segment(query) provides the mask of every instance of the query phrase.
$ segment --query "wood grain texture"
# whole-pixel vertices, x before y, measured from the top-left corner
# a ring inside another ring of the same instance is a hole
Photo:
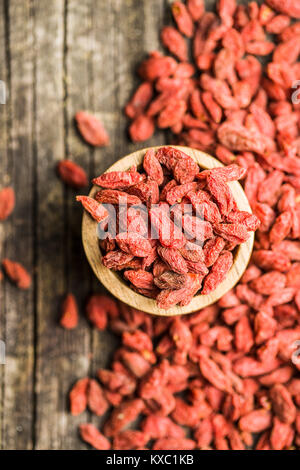
[[[0,174],[0,188],[4,187],[11,184],[11,179],[8,173],[7,133],[8,123],[8,114],[7,106],[3,105],[0,105],[0,153],[1,157]],[[8,80],[8,74],[6,58],[6,42],[5,15],[4,4],[1,4],[0,19],[0,62],[2,65],[2,71],[1,80],[7,84]],[[5,375],[5,365],[0,363],[0,449],[3,448],[4,441],[3,426],[5,409],[4,411]],[[0,282],[0,340],[5,343],[6,339],[6,294],[3,282]],[[3,223],[0,224],[0,259],[6,258],[6,234],[11,224],[10,219]]]
[[[5,229],[6,243],[6,256],[12,259],[22,260],[22,262],[30,272],[34,272],[33,262],[34,258],[33,253],[34,225],[33,221],[34,193],[33,189],[34,163],[32,134],[33,124],[33,18],[30,3],[14,0],[4,3],[6,27],[6,56],[9,68],[7,85],[9,98],[6,106],[8,114],[8,163],[7,172],[16,191],[17,205]],[[17,448],[28,449],[32,448],[33,400],[34,327],[34,285],[29,291],[16,293],[15,287],[6,282],[5,289],[5,299],[6,321],[5,330],[6,352],[6,363],[4,370],[3,424],[2,446],[6,449],[12,449]]]
[[[176,306],[167,310],[158,308],[155,300],[147,298],[133,291],[119,274],[105,267],[102,263],[98,242],[97,229],[97,222],[90,217],[87,213],[84,212],[82,226],[82,236],[84,248],[91,267],[101,283],[117,298],[130,306],[154,315],[171,316],[191,313],[199,310],[215,302],[233,287],[238,281],[247,267],[253,249],[254,237],[253,231],[248,240],[237,248],[234,258],[234,262],[224,281],[210,294],[206,295],[196,295],[187,306],[183,307]],[[220,162],[211,156],[200,151],[184,147],[179,147],[173,146],[188,154],[204,169],[208,169],[223,166]],[[140,166],[147,149],[133,153],[121,159],[109,168],[107,172],[114,171],[128,171],[132,165]],[[250,206],[246,196],[240,184],[236,181],[229,184],[239,210],[251,212]],[[94,186],[89,195],[93,197],[99,188]]]
[[[59,0],[51,2],[37,0],[35,5],[36,59],[36,134],[38,207],[37,212],[37,237],[36,241],[38,266],[37,277],[37,343],[36,386],[35,390],[36,398],[35,445],[36,449],[47,449],[64,448],[64,439],[69,438],[66,429],[67,403],[62,391],[67,389],[67,375],[71,381],[70,366],[75,347],[70,336],[59,327],[58,323],[60,303],[67,289],[65,271],[66,262],[65,229],[65,198],[66,192],[61,182],[55,175],[55,166],[65,155],[64,102],[64,3]]]

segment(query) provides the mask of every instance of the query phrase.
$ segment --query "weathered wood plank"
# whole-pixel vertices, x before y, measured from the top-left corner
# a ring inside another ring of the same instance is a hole
[[[36,449],[78,449],[81,445],[75,430],[77,421],[84,420],[84,415],[77,419],[71,417],[68,409],[67,394],[72,382],[88,373],[90,336],[86,321],[81,318],[79,329],[72,331],[64,331],[58,325],[59,307],[62,297],[68,289],[73,291],[81,306],[87,291],[85,271],[81,268],[85,262],[80,242],[81,208],[76,206],[74,199],[75,193],[63,187],[61,182],[53,180],[54,167],[57,161],[68,156],[87,168],[90,151],[73,132],[73,108],[70,109],[69,102],[82,96],[88,82],[80,83],[82,66],[75,56],[75,49],[86,65],[89,59],[79,45],[79,38],[76,34],[87,35],[89,13],[84,13],[78,2],[65,2],[65,9],[62,1],[58,0],[54,2],[40,1],[36,2],[36,29],[38,34],[37,67],[37,121],[38,125],[40,214],[39,237],[39,263],[40,267],[38,308],[39,322],[38,336],[37,405]],[[42,247],[46,237],[47,251]],[[82,47],[86,48],[86,42],[82,41]],[[48,85],[43,87],[45,80]],[[73,59],[68,58],[69,53]]]
[[[37,236],[36,240],[38,265],[37,276],[37,335],[36,400],[35,445],[37,449],[61,448],[61,437],[64,431],[65,399],[62,387],[62,378],[66,377],[72,349],[68,336],[58,325],[59,306],[66,287],[65,279],[64,201],[64,189],[61,183],[55,176],[55,164],[64,157],[63,84],[63,43],[64,13],[63,2],[59,0],[51,2],[43,1],[34,1],[36,41],[36,116],[35,129],[38,179],[37,186],[38,199],[37,216]]]
[[[74,116],[77,111],[83,109],[88,110],[92,108],[93,99],[92,92],[92,84],[91,57],[93,52],[92,33],[92,19],[95,14],[92,0],[81,2],[74,0],[68,0],[66,24],[67,31],[66,44],[67,53],[66,58],[66,116],[65,124],[67,129],[66,142],[66,152],[72,159],[84,167],[89,173],[93,151],[80,137],[74,124]],[[84,311],[84,305],[90,290],[91,274],[82,248],[81,233],[82,207],[75,200],[75,191],[68,191],[66,202],[66,231],[67,259],[66,271],[69,290],[75,294],[81,307],[82,312],[80,329],[74,332],[73,339],[76,349],[76,359],[69,371],[68,383],[65,388],[65,394],[72,382],[88,374],[90,369],[91,335],[91,330],[85,318]],[[66,448],[78,449],[87,448],[79,438],[76,430],[78,423],[89,418],[80,416],[75,418],[68,415],[67,422],[69,431],[65,437]],[[86,189],[80,192],[86,193]]]
[[[33,237],[34,230],[33,217],[33,174],[34,170],[32,150],[33,94],[33,28],[32,13],[29,2],[21,2],[17,0],[5,1],[5,17],[8,40],[7,58],[9,62],[8,86],[8,101],[6,106],[9,116],[8,149],[8,164],[6,170],[12,185],[16,188],[17,203],[15,211],[5,226],[6,249],[5,254],[8,258],[20,260],[29,270],[33,272]],[[25,292],[17,291],[15,287],[6,282],[5,287],[5,301],[6,321],[5,330],[6,352],[6,363],[4,371],[3,424],[2,446],[6,449],[32,449],[33,385],[33,375],[34,357],[33,350],[34,322],[33,309],[34,285],[30,290]]]
[[[0,104],[0,159],[1,163],[0,168],[0,189],[10,184],[10,178],[8,174],[7,143],[7,104]],[[0,79],[4,82],[6,88],[7,80],[6,53],[6,40],[4,3],[1,4],[0,25],[0,52],[1,74]],[[4,389],[5,385],[4,380],[4,370],[5,366],[0,356],[0,448],[2,448],[3,438],[3,429],[2,429],[4,414],[3,399],[4,401]],[[0,341],[5,342],[5,294],[4,285],[3,281],[0,285]],[[10,221],[0,224],[0,259],[5,258],[5,239]]]

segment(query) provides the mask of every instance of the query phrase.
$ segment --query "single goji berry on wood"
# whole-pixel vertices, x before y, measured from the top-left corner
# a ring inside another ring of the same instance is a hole
[[[64,300],[62,306],[62,314],[60,320],[60,324],[63,328],[70,329],[76,328],[78,324],[78,310],[77,303],[74,296],[72,294],[68,294]]]
[[[109,145],[109,137],[101,122],[94,116],[84,111],[78,111],[75,115],[75,119],[80,133],[85,141],[91,145],[100,147]]]
[[[70,408],[71,414],[75,416],[81,414],[86,409],[87,405],[87,395],[89,383],[89,378],[84,378],[77,381],[71,390],[69,395],[70,403]]]
[[[68,185],[77,189],[87,186],[88,182],[87,176],[85,171],[79,165],[74,162],[70,160],[63,160],[58,163],[57,168],[58,173],[61,179]]]
[[[13,188],[9,187],[1,189],[0,192],[0,220],[2,221],[8,218],[9,216],[12,212],[14,208],[15,204],[15,194]]]
[[[9,279],[14,283],[15,283],[18,288],[23,289],[27,289],[30,287],[31,283],[31,277],[27,270],[23,267],[20,263],[12,261],[6,258],[2,260],[2,265],[5,272]]]

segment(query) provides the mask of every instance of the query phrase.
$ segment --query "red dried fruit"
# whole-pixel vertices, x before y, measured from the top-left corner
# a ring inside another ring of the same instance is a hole
[[[182,2],[176,1],[172,4],[172,8],[171,6],[173,16],[178,28],[182,33],[188,37],[192,37],[194,30],[194,25],[191,17],[186,7]]]
[[[3,188],[0,192],[0,220],[2,221],[8,218],[9,216],[12,212],[14,208],[15,204],[15,194],[13,188],[9,187],[5,188]]]
[[[234,244],[240,244],[248,240],[249,236],[248,230],[246,226],[244,224],[236,223],[231,224],[217,223],[213,227],[216,234],[223,237],[226,240]]]
[[[144,408],[144,404],[142,400],[137,398],[131,400],[125,401],[118,407],[113,410],[108,420],[104,426],[104,434],[109,437],[115,436],[126,426],[136,419],[141,412],[142,412]]]
[[[138,183],[143,180],[142,175],[133,169],[128,171],[113,171],[102,175],[92,180],[93,184],[106,188],[111,189],[125,189]]]
[[[269,250],[256,250],[253,255],[253,260],[257,265],[263,269],[267,270],[271,270],[273,269],[277,271],[284,272],[288,271],[290,269],[291,265],[289,258],[283,253],[276,251],[276,252]]]
[[[196,445],[196,444],[193,440],[185,438],[178,438],[166,437],[168,438],[163,438],[156,440],[152,448],[152,450],[162,450],[166,449],[171,450],[191,450],[195,449]]]
[[[237,350],[246,353],[248,353],[251,349],[254,343],[253,333],[249,319],[245,316],[243,316],[243,317],[239,319],[235,327],[235,345]]]
[[[180,289],[186,287],[188,287],[189,281],[188,277],[184,274],[179,274],[175,272],[171,271],[166,271],[159,276],[155,278],[154,277],[154,281],[155,285],[161,289]]]
[[[153,135],[154,131],[154,123],[152,118],[148,116],[140,114],[134,121],[133,121],[129,129],[129,133],[132,140],[132,141],[137,142],[147,140]]]
[[[113,450],[128,450],[137,449],[139,450],[144,447],[149,439],[146,433],[140,431],[132,430],[125,430],[120,433],[114,437],[113,442]]]
[[[255,432],[260,432],[271,427],[272,421],[272,415],[270,411],[263,409],[257,409],[241,417],[239,421],[239,426],[242,431]]]
[[[74,162],[70,160],[63,160],[58,163],[57,168],[58,173],[61,179],[68,185],[77,189],[88,186],[88,181],[86,173],[79,165]]]
[[[109,145],[109,137],[101,122],[94,116],[84,111],[78,111],[75,115],[75,119],[80,133],[85,141],[89,143],[90,145],[100,147]]]
[[[291,227],[292,220],[291,217],[291,212],[287,211],[285,211],[280,214],[276,219],[274,224],[270,232],[269,237],[270,241],[273,245],[277,245],[286,238],[290,231]]]
[[[76,200],[82,203],[83,206],[86,210],[98,223],[103,221],[108,218],[109,214],[105,207],[101,204],[100,204],[92,198],[87,196],[76,196]]]
[[[62,314],[60,320],[60,324],[63,328],[68,329],[73,329],[77,327],[78,323],[78,308],[77,303],[74,296],[72,294],[68,294],[64,300],[62,306]]]
[[[160,256],[163,260],[170,268],[172,270],[177,273],[182,274],[187,273],[188,271],[187,264],[186,262],[178,250],[173,248],[162,247],[158,247],[158,252]]]
[[[171,127],[177,124],[182,118],[186,111],[186,104],[184,100],[174,100],[167,105],[160,113],[157,120],[157,124],[159,128],[164,128]]]
[[[76,416],[82,413],[86,409],[87,405],[87,394],[89,383],[89,378],[84,378],[77,381],[71,390],[69,395],[70,403],[70,410],[72,415]]]
[[[141,65],[139,69],[139,74],[144,80],[153,81],[160,77],[171,76],[175,71],[177,67],[177,62],[173,58],[169,57],[164,57],[156,53],[152,53],[149,58],[144,61]]]
[[[124,277],[134,285],[135,287],[145,289],[152,289],[154,286],[154,278],[152,273],[139,269],[141,270],[129,270],[124,272]]]
[[[163,183],[164,177],[161,165],[155,155],[155,153],[153,149],[149,149],[146,153],[144,157],[143,163],[143,167],[148,176],[157,182],[158,185],[161,185]]]
[[[221,370],[215,362],[210,359],[201,356],[200,360],[199,365],[201,373],[211,384],[221,391],[230,392],[231,386],[229,379]]]
[[[87,404],[91,412],[98,416],[102,416],[106,412],[109,407],[108,401],[105,397],[103,390],[96,380],[90,378],[87,391]]]
[[[10,260],[6,258],[2,260],[2,265],[4,270],[6,274],[12,282],[16,284],[18,288],[23,289],[27,289],[30,287],[31,283],[31,277],[30,275],[24,267],[19,263]]]
[[[131,99],[128,103],[125,108],[125,113],[129,118],[134,119],[141,114],[143,114],[145,110],[152,98],[153,94],[153,89],[152,84],[148,82],[143,82],[138,88]]]
[[[140,354],[136,352],[132,352],[124,350],[123,350],[121,354],[122,361],[126,367],[130,372],[133,376],[140,379],[148,373],[151,367],[150,363]]]
[[[235,203],[231,192],[228,186],[223,179],[218,176],[212,173],[207,176],[207,183],[209,191],[216,200],[221,213],[223,216],[227,216],[235,207]]]
[[[289,424],[293,423],[296,418],[296,408],[293,402],[293,400],[289,392],[285,386],[281,384],[276,384],[271,388],[270,393],[270,397],[272,405],[274,412],[282,422]]]
[[[134,391],[136,387],[136,383],[134,378],[124,369],[119,370],[111,371],[103,369],[99,369],[97,374],[99,379],[106,388],[106,392],[108,390],[115,393],[119,394],[121,397],[127,395],[131,395]]]
[[[146,435],[151,439],[160,439],[166,437],[171,438],[175,438],[180,439],[186,437],[183,429],[172,421],[169,417],[166,417],[154,415],[149,415],[151,416],[147,416],[141,424],[141,428]]]
[[[86,311],[87,317],[96,328],[100,330],[104,330],[107,325],[107,310],[103,301],[104,296],[100,295],[94,295],[90,297],[90,298],[86,306]]]
[[[189,183],[178,185],[170,189],[166,194],[166,200],[170,206],[174,205],[175,203],[179,203],[182,201],[183,197],[187,195],[190,191],[193,191],[197,189],[197,183],[193,182],[194,183]]]
[[[216,261],[224,248],[226,242],[225,241],[222,237],[218,237],[214,238],[211,238],[213,239],[207,241],[203,249],[204,259],[205,265],[208,267],[212,266]]]
[[[117,251],[111,251],[106,254],[102,259],[102,261],[103,265],[110,269],[116,270],[116,271],[128,268],[128,266],[130,262],[134,261],[134,256],[130,254],[125,253],[121,251],[115,250]]]
[[[258,153],[263,154],[267,148],[265,140],[261,136],[261,135],[252,131],[241,125],[236,124],[229,122],[225,122],[219,127],[218,132],[218,137],[220,141],[223,145],[227,147],[231,150],[240,151],[253,151]]]
[[[155,229],[159,238],[160,242],[163,246],[176,248],[181,249],[186,243],[186,239],[184,235],[180,229],[174,224],[167,213],[162,206],[158,207],[152,207],[149,212],[151,223],[152,228]]]
[[[201,18],[205,11],[205,7],[204,0],[187,0],[187,6],[188,10],[194,21],[198,21]]]
[[[179,303],[185,299],[187,295],[187,288],[182,288],[180,289],[169,289],[161,290],[156,299],[157,301],[157,306],[160,308],[164,309],[168,309]]]
[[[129,205],[140,205],[141,201],[137,196],[131,195],[125,192],[117,190],[108,189],[106,190],[102,190],[96,193],[95,198],[97,202],[104,204],[115,204],[120,205],[124,204]]]
[[[149,240],[143,237],[137,233],[130,232],[128,233],[124,232],[120,233],[116,236],[116,241],[119,246],[123,252],[139,257],[144,257],[150,254],[152,250],[151,244],[150,244]]]
[[[187,45],[184,39],[178,31],[174,28],[170,26],[167,26],[162,29],[161,34],[161,39],[164,46],[181,61],[188,61],[188,52]]]
[[[283,2],[279,0],[266,0],[266,2],[271,8],[275,9],[275,10],[292,17],[299,18],[300,18],[300,7],[297,1],[293,0],[285,0],[285,2]]]
[[[222,253],[213,265],[210,272],[204,280],[202,292],[205,295],[216,289],[216,288],[225,278],[233,263],[233,257],[231,253],[227,251]]]
[[[108,439],[101,433],[98,430],[93,424],[87,423],[85,424],[81,424],[79,428],[81,438],[86,442],[96,449],[99,450],[108,450],[112,447]]]
[[[286,276],[278,271],[271,271],[267,273],[252,281],[251,286],[255,291],[264,295],[270,295],[277,292],[282,290],[285,286],[286,282]]]
[[[188,159],[183,159],[178,161],[176,164],[174,168],[174,178],[181,184],[186,184],[193,181],[196,175],[198,174],[199,170],[198,166],[194,160],[190,158],[186,158]]]

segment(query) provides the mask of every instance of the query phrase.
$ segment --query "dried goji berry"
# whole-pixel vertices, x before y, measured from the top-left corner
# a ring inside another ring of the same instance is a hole
[[[78,111],[75,116],[75,118],[79,131],[84,139],[91,145],[100,147],[109,145],[109,137],[101,122],[94,116],[84,111]]]
[[[76,328],[78,324],[78,309],[77,304],[75,298],[72,294],[68,294],[64,300],[62,306],[62,315],[60,319],[60,324],[63,328],[70,329]]]
[[[108,218],[108,212],[104,206],[96,201],[94,199],[87,196],[77,196],[76,199],[77,201],[81,202],[83,206],[86,210],[97,222],[101,222]]]
[[[5,188],[3,188],[0,192],[0,220],[2,221],[8,218],[9,216],[12,212],[14,208],[15,204],[15,194],[13,188],[9,187]]]
[[[103,391],[101,387],[96,380],[90,378],[87,391],[87,404],[92,413],[96,414],[98,416],[102,416],[107,410],[109,406],[109,405],[106,399]]]
[[[71,390],[69,395],[70,403],[70,408],[71,414],[75,416],[80,414],[84,411],[85,411],[87,404],[87,394],[89,383],[89,378],[84,378],[77,381]]]
[[[30,287],[31,283],[31,277],[29,273],[27,271],[20,263],[12,261],[8,259],[3,259],[2,261],[2,265],[4,270],[6,274],[12,282],[16,284],[18,288],[23,289],[27,289]]]
[[[68,185],[73,187],[77,189],[87,186],[88,182],[86,173],[83,168],[78,165],[74,162],[70,160],[63,160],[58,163],[57,168],[58,173],[61,179]]]
[[[81,438],[86,442],[96,449],[99,450],[108,450],[112,447],[109,441],[93,424],[87,423],[85,424],[81,424],[79,428]]]

